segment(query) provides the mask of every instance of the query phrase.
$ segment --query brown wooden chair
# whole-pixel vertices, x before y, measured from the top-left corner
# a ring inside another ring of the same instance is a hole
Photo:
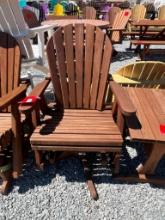
[[[113,44],[120,43],[121,43],[122,39],[122,33],[125,29],[129,19],[131,15],[131,10],[129,9],[125,9],[121,11],[116,14],[112,27],[111,26],[108,30],[107,28],[107,32]]]
[[[17,42],[13,37],[6,33],[0,31],[0,176],[2,184],[0,186],[0,193],[6,193],[10,184],[12,176],[16,178],[20,175],[22,168],[22,142],[21,144],[23,134],[22,129],[22,125],[18,108],[18,101],[25,96],[26,91],[27,87],[27,84],[21,84],[20,79],[20,66],[21,58],[20,49]]]
[[[83,11],[83,19],[96,19],[96,12],[95,8],[88,6],[84,8]]]
[[[122,136],[122,117],[134,114],[136,111],[122,88],[113,82],[109,82],[109,68],[112,51],[112,45],[107,35],[100,29],[91,25],[76,24],[75,26],[69,25],[57,29],[47,44],[47,53],[50,72],[56,99],[55,113],[50,116],[45,116],[42,123],[37,126],[30,139],[31,145],[35,153],[36,163],[39,168],[42,168],[43,162],[42,160],[43,152],[48,151],[59,151],[65,152],[61,155],[66,155],[69,151],[74,153],[83,152],[89,152],[112,153],[114,157],[115,168],[114,172],[118,174],[119,168],[119,159],[123,141]],[[118,106],[117,121],[117,125],[113,118],[113,109],[106,109],[105,99],[109,85],[111,87],[117,99]],[[87,182],[92,198],[97,199],[97,193],[91,177],[87,172]],[[26,112],[33,107],[20,106],[21,112]],[[38,89],[43,91],[41,85],[40,88],[35,87],[37,96]],[[48,81],[42,83],[45,87]],[[88,163],[85,159],[84,165]],[[56,158],[59,160],[62,156]]]
[[[163,6],[161,6],[158,10],[158,19],[163,20],[165,19],[165,5]]]
[[[146,7],[143,5],[138,4],[136,5],[131,9],[131,13],[130,22],[128,22],[128,27],[127,27],[129,31],[129,32],[133,31],[137,31],[140,29],[135,28],[132,24],[132,22],[136,22],[140,20],[145,18],[146,12]]]
[[[121,11],[121,8],[117,7],[112,7],[111,9],[110,7],[109,14],[108,12],[110,26],[112,27],[115,20],[115,18],[117,14],[117,13]]]

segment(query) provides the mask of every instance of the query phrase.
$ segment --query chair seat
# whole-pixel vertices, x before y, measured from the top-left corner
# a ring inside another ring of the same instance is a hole
[[[0,123],[1,121],[0,126],[0,140],[4,135],[8,130],[10,133],[11,129],[11,114],[9,113],[0,113]]]
[[[78,151],[85,152],[89,151],[98,152],[112,152],[114,148],[114,152],[120,151],[123,140],[119,130],[117,126],[113,120],[112,113],[109,109],[102,112],[95,110],[74,110],[68,109],[63,112],[63,115],[58,114],[52,118],[46,117],[41,125],[36,128],[31,138],[32,149],[42,150],[71,151]]]
[[[9,113],[0,113],[0,153],[8,146],[10,145],[12,139],[11,120],[11,114]],[[0,163],[2,166],[3,161],[2,163],[2,158],[0,158]]]
[[[129,84],[133,83],[132,84],[136,83],[138,83],[136,84],[141,83],[136,80],[131,79],[121,75],[117,74],[113,74],[112,76],[113,80],[119,83],[124,83],[122,84],[127,83],[131,83]]]

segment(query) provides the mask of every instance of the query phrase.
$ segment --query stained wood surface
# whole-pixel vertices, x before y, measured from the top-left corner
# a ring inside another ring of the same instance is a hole
[[[109,26],[109,22],[107,21],[100,20],[94,19],[67,19],[69,20],[63,19],[64,20],[60,19],[62,20],[47,20],[41,23],[46,25],[50,24],[48,25],[55,25],[59,27],[61,27],[71,24],[75,25],[76,24],[86,24],[84,25],[90,24],[101,28],[105,28]]]
[[[88,6],[84,8],[83,11],[83,18],[86,19],[96,19],[96,11],[94,7],[92,7]]]
[[[15,39],[6,33],[0,32],[0,64],[1,62],[0,69],[0,97],[2,97],[13,90],[14,88],[18,87],[18,86],[20,82],[20,59],[21,55],[20,54],[20,50],[18,45]],[[9,110],[8,108],[7,112]]]
[[[117,7],[113,7],[109,10],[108,14],[110,26],[113,26],[113,24],[115,20],[117,13],[119,13],[121,10],[121,8]]]
[[[153,89],[137,88],[128,88],[125,90],[129,93],[130,98],[137,109],[137,117],[128,118],[127,121],[128,126],[131,137],[133,140],[137,140],[153,142],[165,142],[165,135],[160,132],[160,124],[165,124],[165,91],[160,89],[158,90]]]
[[[11,121],[11,114],[9,113],[1,113],[0,116],[0,151],[5,147],[7,146],[7,142],[8,144],[11,140],[11,126],[12,128]]]
[[[136,109],[136,108],[128,95],[120,85],[115,82],[111,81],[113,82],[110,82],[110,86],[113,93],[116,99],[116,100],[121,112],[126,116],[129,116],[135,114],[137,110]]]
[[[47,46],[47,50],[48,60],[56,97],[58,103],[63,104],[64,108],[94,109],[98,109],[99,110],[103,109],[106,89],[107,89],[108,75],[112,51],[112,46],[110,41],[108,37],[100,29],[90,25],[76,24],[75,26],[69,25],[59,29],[54,33],[53,38],[48,42]]]
[[[135,22],[133,22],[133,25],[136,26],[165,26],[165,20],[154,20],[146,19],[142,19],[142,20]]]
[[[59,16],[51,14],[47,16],[46,19],[47,20],[60,20],[63,19],[61,20],[68,19],[78,19],[78,15],[71,15],[63,16]]]
[[[143,40],[131,40],[131,44],[132,43],[136,45],[165,45],[165,40],[161,39],[163,40],[157,40],[157,39],[156,37],[154,41],[154,39],[149,39],[145,40],[141,39]]]
[[[52,119],[45,118],[43,125],[37,127],[34,132],[31,138],[32,148],[41,148],[42,150],[42,146],[48,145],[48,149],[52,145],[52,149],[65,150],[69,148],[77,150],[88,151],[88,147],[93,146],[93,151],[96,151],[95,147],[99,146],[101,151],[108,151],[108,147],[113,146],[120,146],[122,142],[122,138],[119,130],[117,126],[113,120],[111,111],[106,111],[100,112],[96,110],[72,110],[66,109],[63,114],[59,113]],[[39,144],[41,146],[35,146]]]
[[[138,4],[136,5],[131,9],[132,15],[131,16],[131,20],[135,22],[136,20],[136,22],[140,20],[144,19],[146,12],[146,7],[143,5]]]
[[[119,29],[125,29],[129,19],[131,15],[131,10],[129,9],[125,9],[121,11],[116,14],[112,27],[112,30],[117,28],[117,29],[121,28]],[[111,41],[115,43],[116,42],[120,42],[122,39],[122,32],[120,31],[113,31],[111,35]]]

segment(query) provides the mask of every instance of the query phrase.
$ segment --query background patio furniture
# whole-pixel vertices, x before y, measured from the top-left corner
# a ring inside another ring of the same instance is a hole
[[[146,19],[135,22],[132,24],[137,27],[140,27],[140,31],[139,38],[138,40],[131,40],[131,44],[132,43],[138,46],[139,46],[137,51],[140,53],[140,57],[143,61],[145,58],[145,56],[148,52],[149,54],[149,49],[150,45],[165,45],[165,20],[153,20]],[[149,36],[147,32],[149,28],[150,27],[152,26],[156,27],[156,33],[153,34]],[[141,45],[143,45],[144,46],[142,50],[141,49]]]
[[[83,9],[83,19],[96,19],[96,12],[95,8],[87,6]]]
[[[121,12],[121,9],[118,7],[111,7],[108,13],[109,20],[110,26],[111,27],[112,27],[115,20],[116,16],[118,12]]]
[[[78,15],[67,15],[61,16],[57,16],[50,14],[52,15],[48,15],[46,19],[46,21],[51,20],[62,20],[67,19],[65,20],[70,19],[78,19],[79,18]]]
[[[114,21],[112,25],[113,26],[108,29],[107,30],[108,34],[113,44],[120,43],[121,43],[122,39],[122,33],[125,29],[129,19],[131,15],[131,10],[129,9],[125,9],[121,11],[116,14]]]
[[[165,18],[165,5],[163,6],[161,6],[158,10],[158,19],[160,20],[164,20]]]
[[[112,46],[110,41],[103,31],[96,27],[91,25],[75,24],[76,26],[68,25],[58,29],[56,31],[47,44],[47,51],[49,67],[57,104],[56,109],[52,117],[45,117],[42,124],[37,126],[31,137],[32,148],[35,152],[36,164],[42,169],[42,159],[43,151],[63,151],[64,153],[71,152],[102,152],[100,153],[110,152],[114,154],[115,172],[118,173],[118,164],[123,140],[120,131],[122,127],[119,120],[115,123],[113,119],[113,110],[105,110],[105,97],[108,84],[108,74],[112,51]],[[117,98],[117,102],[119,106],[117,117],[123,114],[127,116],[135,113],[135,109],[121,87],[114,82],[109,86],[113,86],[113,92]],[[97,199],[98,196],[88,166],[85,170],[87,177],[87,182],[92,198]],[[27,110],[25,106],[20,106],[21,111]],[[85,156],[85,165],[89,164]]]
[[[35,60],[42,64],[45,62],[44,41],[44,32],[50,30],[52,30],[54,26],[48,25],[41,26],[33,28],[28,28],[27,24],[26,24],[21,10],[18,5],[18,1],[16,0],[1,0],[0,3],[0,30],[7,32],[14,36],[18,41],[21,49],[21,53],[26,59],[26,61],[31,61],[31,60],[35,61]],[[31,46],[30,38],[35,36],[37,33],[38,39],[39,57],[35,57],[33,51],[32,44]]]
[[[85,25],[89,24],[102,28],[100,29],[105,29],[109,27],[109,23],[110,22],[101,20],[95,19],[59,19],[55,20],[48,20],[43,22],[43,24],[48,24],[53,25],[57,27],[61,27],[65,26],[69,24],[74,24],[72,25],[79,24],[85,24]]]
[[[146,11],[146,7],[143,5],[135,5],[131,10],[131,18],[130,16],[131,22],[134,21],[138,21],[145,18]],[[131,26],[130,28],[132,29]]]
[[[115,72],[112,75],[113,80],[122,85],[123,86],[139,87],[156,88],[165,88],[165,63],[156,61],[141,61],[126,65]]]
[[[20,77],[20,68],[21,54],[19,46],[17,42],[13,37],[6,33],[0,31],[0,176],[2,179],[2,185],[0,185],[0,192],[6,194],[10,185],[12,177],[16,178],[20,175],[22,170],[23,154],[23,150],[22,146],[23,140],[23,129],[21,121],[20,114],[18,110],[18,103],[25,95],[28,84],[21,84]]]

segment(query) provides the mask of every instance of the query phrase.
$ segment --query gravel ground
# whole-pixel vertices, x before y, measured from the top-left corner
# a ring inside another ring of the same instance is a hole
[[[45,220],[52,219],[84,219],[82,220],[94,219],[137,220],[161,220],[165,219],[165,187],[163,187],[147,184],[131,184],[123,183],[112,180],[110,170],[106,167],[101,168],[98,166],[95,173],[94,178],[99,195],[99,201],[94,201],[90,198],[89,193],[86,187],[85,181],[81,164],[77,158],[71,158],[60,162],[55,166],[51,165],[47,165],[45,171],[41,172],[36,170],[34,164],[33,154],[29,153],[28,159],[24,167],[23,174],[19,179],[14,181],[10,193],[6,196],[0,195],[0,220],[13,219],[11,220],[24,219],[41,219]],[[123,149],[123,154],[126,158],[125,160],[121,159],[121,172],[131,172],[138,162],[144,160],[143,146],[134,143],[133,145],[125,146]],[[115,47],[120,52],[113,60],[111,67],[111,72],[113,72],[124,65],[138,59],[132,51],[127,51],[128,43],[126,40],[121,47],[121,45]],[[165,176],[165,160],[162,159],[156,172],[161,176]],[[159,56],[157,60],[164,59],[164,56]],[[150,57],[150,59],[157,59],[155,55],[154,57]],[[99,164],[99,155],[96,162]],[[105,171],[100,173],[99,171]]]

